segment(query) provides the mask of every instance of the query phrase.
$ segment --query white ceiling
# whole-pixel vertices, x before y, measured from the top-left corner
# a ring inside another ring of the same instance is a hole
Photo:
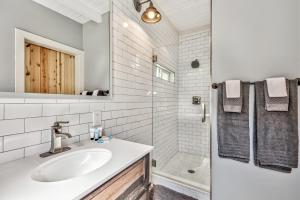
[[[97,23],[101,23],[102,21],[102,15],[105,13],[109,11],[109,0],[32,0],[35,2],[42,5],[71,19],[82,24],[86,23],[89,21],[93,21]]]
[[[189,30],[201,27],[210,24],[210,0],[153,0],[154,4],[157,5],[158,8],[162,10],[163,14],[168,18],[175,27],[180,32]]]

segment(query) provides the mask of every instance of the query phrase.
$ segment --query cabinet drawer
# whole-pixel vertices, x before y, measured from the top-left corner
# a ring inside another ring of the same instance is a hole
[[[116,176],[104,184],[84,198],[82,199],[85,200],[114,200],[118,198],[121,195],[133,184],[139,179],[142,177],[145,181],[146,173],[145,175],[146,169],[145,171],[146,163],[145,158],[143,158],[143,159],[137,162]]]

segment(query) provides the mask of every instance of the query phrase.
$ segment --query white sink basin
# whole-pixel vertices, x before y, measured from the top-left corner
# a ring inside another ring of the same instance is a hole
[[[104,149],[97,148],[95,149],[89,149],[81,150],[69,153],[52,159],[42,164],[36,168],[33,172],[31,176],[33,180],[41,182],[54,182],[66,180],[85,175],[94,171],[98,169],[107,163],[111,159],[112,155],[111,151]]]

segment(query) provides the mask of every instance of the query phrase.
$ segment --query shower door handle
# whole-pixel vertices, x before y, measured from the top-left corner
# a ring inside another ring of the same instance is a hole
[[[203,102],[201,106],[202,106],[203,117],[202,115],[202,123],[205,123],[206,121],[206,106]]]

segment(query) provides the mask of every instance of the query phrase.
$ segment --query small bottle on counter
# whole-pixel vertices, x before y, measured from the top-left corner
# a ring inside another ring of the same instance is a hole
[[[100,126],[92,126],[94,127],[90,128],[90,139],[93,140],[97,141],[102,137],[103,133],[103,128]]]
[[[95,136],[94,137],[95,141],[98,141],[100,136],[100,132],[99,134],[100,130],[99,128],[95,128]]]
[[[99,138],[102,138],[103,134],[103,127],[99,127]]]
[[[95,134],[95,128],[90,128],[90,139],[93,140],[94,140]]]

